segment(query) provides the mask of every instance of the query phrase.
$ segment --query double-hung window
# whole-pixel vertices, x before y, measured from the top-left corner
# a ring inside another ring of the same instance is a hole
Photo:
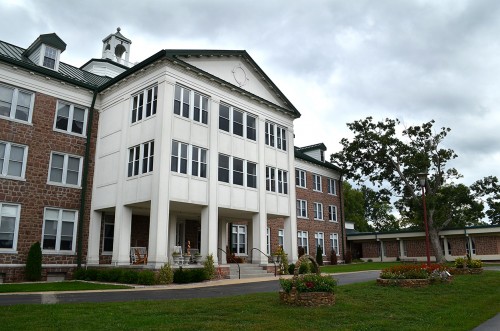
[[[313,190],[316,191],[322,192],[321,176],[319,175],[313,174]]]
[[[20,210],[20,205],[0,202],[0,252],[8,250],[9,251],[15,251],[17,248],[17,242],[19,222]]]
[[[306,188],[306,173],[305,171],[300,169],[296,169],[295,171],[296,177],[296,186],[304,188]]]
[[[174,114],[190,119],[200,123],[207,124],[208,122],[208,97],[205,96],[197,92],[182,86],[176,84],[175,88],[174,99]]]
[[[45,208],[44,215],[44,220],[42,240],[42,249],[46,251],[63,252],[74,252],[75,248],[77,227],[77,211],[73,210],[50,208]]]
[[[257,164],[252,162],[237,158],[228,156],[223,154],[219,154],[218,177],[219,182],[231,183],[237,185],[255,188],[257,187]]]
[[[297,213],[297,217],[303,218],[307,218],[307,201],[298,199],[296,203]]]
[[[277,185],[278,183],[278,193],[287,194],[288,194],[288,179],[287,181],[288,172],[280,169],[277,169],[277,174],[278,180]]]
[[[26,91],[16,88],[4,85],[0,85],[0,117],[4,117],[10,119],[31,123],[33,106],[34,102],[34,93]]]
[[[265,144],[272,147],[275,147],[286,152],[287,148],[287,130],[283,127],[271,122],[265,122]]]
[[[304,248],[304,253],[307,254],[308,254],[308,232],[306,231],[297,231],[297,242],[299,249],[300,247]]]
[[[205,149],[194,146],[191,146],[191,174],[194,176],[205,178],[207,177],[207,150]]]
[[[136,176],[142,174],[148,173],[153,171],[154,155],[154,141],[151,141],[129,148],[128,171],[128,177]]]
[[[340,255],[339,252],[339,247],[338,234],[336,233],[332,233],[331,235],[330,233],[330,238],[332,250],[334,250],[336,255]]]
[[[142,91],[132,96],[132,106],[131,123],[137,122],[156,114],[157,106],[158,86],[153,86]]]
[[[266,190],[271,192],[275,192],[276,191],[276,187],[275,172],[276,169],[268,166],[266,166]]]
[[[224,104],[220,104],[219,109],[219,129],[233,134],[242,137],[255,141],[256,139],[256,118],[252,115],[234,107]]]
[[[321,247],[321,251],[322,255],[325,255],[324,237],[324,233],[322,232],[316,232],[315,235],[316,244],[316,248]]]
[[[42,64],[43,66],[54,70],[56,69],[57,57],[58,50],[49,46],[45,45],[45,51]]]
[[[247,167],[247,187],[256,188],[257,186],[257,165],[258,164],[247,161],[246,163]]]
[[[57,105],[57,109],[55,121],[54,126],[54,130],[66,132],[84,136],[85,134],[86,123],[87,115],[87,109],[83,107],[78,106],[60,101],[58,101]]]
[[[2,177],[14,179],[24,179],[25,174],[28,146],[19,145],[8,142],[0,141],[0,178]]]
[[[285,246],[284,245],[284,229],[279,229],[278,232],[278,245],[281,247]]]
[[[171,165],[171,171],[180,173],[187,174],[188,160],[188,144],[183,143],[176,141],[172,141]]]
[[[243,186],[244,184],[244,160],[236,158],[233,158],[233,184]]]
[[[323,207],[322,203],[320,203],[314,202],[314,219],[317,220],[323,220]]]
[[[334,205],[329,205],[328,208],[329,213],[328,218],[329,221],[333,222],[337,222],[337,207]]]
[[[328,178],[327,181],[327,190],[328,194],[337,195],[336,190],[336,180],[334,179]]]
[[[65,154],[56,152],[52,152],[51,156],[49,172],[49,177],[48,184],[58,184],[74,186],[81,186],[82,168],[82,157]]]

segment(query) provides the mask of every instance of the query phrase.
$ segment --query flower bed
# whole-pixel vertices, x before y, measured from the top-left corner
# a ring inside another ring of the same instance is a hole
[[[280,285],[281,289],[279,293],[281,302],[289,305],[306,306],[329,306],[335,304],[335,298],[334,291],[337,281],[330,276],[322,276],[316,261],[310,256],[306,255],[301,257],[297,262],[295,266],[293,279],[280,279]],[[300,264],[308,259],[311,260],[315,265],[317,272],[316,274],[311,274],[299,275]]]
[[[482,269],[483,264],[481,260],[472,259],[469,257],[460,257],[455,259],[454,263],[455,267],[451,270],[452,274],[478,274],[482,273],[483,269],[483,267]]]
[[[445,282],[451,281],[451,275],[448,268],[446,266],[438,264],[432,264],[428,266],[424,264],[420,265],[403,265],[395,266],[382,270],[379,278],[376,283],[383,286],[394,285],[392,286],[411,287],[422,287],[438,281]]]

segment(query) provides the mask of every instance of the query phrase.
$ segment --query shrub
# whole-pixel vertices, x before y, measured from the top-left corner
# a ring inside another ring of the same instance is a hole
[[[309,292],[330,292],[334,293],[335,288],[337,283],[333,277],[329,276],[323,276],[315,274],[308,274],[296,278],[288,279],[280,279],[280,286],[286,293],[290,293],[291,290],[295,282],[295,284],[298,293]]]
[[[457,268],[465,268],[467,265],[467,259],[463,257],[457,257],[454,262],[454,266]]]
[[[77,280],[81,280],[85,279],[85,269],[81,268],[77,268],[74,272],[73,275],[73,279]]]
[[[421,265],[399,265],[384,269],[381,271],[380,278],[387,279],[424,279],[435,278],[445,272],[449,271],[447,267],[443,265],[437,264],[432,264],[429,266],[423,264]]]
[[[295,268],[295,264],[294,263],[290,263],[288,267],[288,274],[293,275],[294,273]]]
[[[482,268],[483,264],[481,260],[471,259],[470,258],[467,262],[467,267],[470,268]]]
[[[322,266],[323,264],[323,250],[321,246],[319,244],[316,251],[316,260],[319,266]]]
[[[157,275],[156,279],[156,283],[159,284],[165,285],[167,284],[171,284],[173,281],[173,272],[170,263],[166,263],[163,267],[161,267]]]
[[[25,276],[28,281],[40,281],[42,276],[42,255],[41,246],[39,242],[35,242],[30,248],[27,259],[25,271]]]
[[[139,272],[138,271],[137,280],[137,284],[146,285],[151,285],[155,284],[155,274],[153,271],[149,270],[143,270]]]
[[[372,259],[368,259],[367,262],[373,262],[373,260]]]
[[[337,265],[338,263],[337,255],[335,250],[332,250],[331,252],[331,256],[330,260],[332,265]]]
[[[279,266],[280,274],[289,274],[289,267],[288,260],[288,256],[284,251],[281,245],[276,253],[280,258]]]
[[[207,276],[206,271],[203,269],[187,269],[185,270],[181,267],[175,271],[173,275],[173,282],[176,283],[180,284],[196,282],[200,282],[209,279]]]
[[[298,256],[299,258],[304,255],[305,255],[305,248],[301,246],[299,246],[298,249]]]
[[[130,284],[137,284],[138,282],[138,274],[136,271],[132,270],[123,270],[123,271],[118,281],[121,283]]]
[[[203,269],[205,272],[207,279],[211,279],[213,278],[215,274],[215,270],[213,254],[209,254],[204,262],[204,267]]]

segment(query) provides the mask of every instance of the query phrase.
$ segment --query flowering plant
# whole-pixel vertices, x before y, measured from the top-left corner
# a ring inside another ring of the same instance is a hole
[[[467,267],[470,268],[482,268],[483,264],[481,260],[471,259],[470,258],[467,262]]]
[[[336,280],[330,276],[325,276],[314,274],[306,274],[290,279],[280,279],[280,286],[286,293],[290,293],[294,283],[298,293],[309,292],[331,292],[333,293],[337,284]]]
[[[399,265],[384,269],[381,271],[380,278],[385,279],[423,279],[436,278],[437,275],[441,275],[449,271],[447,267],[443,265],[439,264],[432,264],[428,266],[424,264],[420,265]]]

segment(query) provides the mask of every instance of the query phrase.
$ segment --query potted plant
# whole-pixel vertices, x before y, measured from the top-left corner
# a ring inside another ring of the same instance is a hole
[[[469,269],[469,273],[473,274],[477,274],[482,273],[483,269],[483,264],[481,260],[474,259],[470,259],[470,257],[467,261],[467,266]]]
[[[201,264],[203,257],[199,252],[196,252],[194,255],[195,262],[199,265]]]
[[[188,265],[190,261],[191,257],[191,256],[187,251],[184,255],[184,265]]]
[[[172,257],[173,259],[174,265],[178,265],[182,263],[182,257],[180,253],[180,252],[175,251],[172,253]]]

